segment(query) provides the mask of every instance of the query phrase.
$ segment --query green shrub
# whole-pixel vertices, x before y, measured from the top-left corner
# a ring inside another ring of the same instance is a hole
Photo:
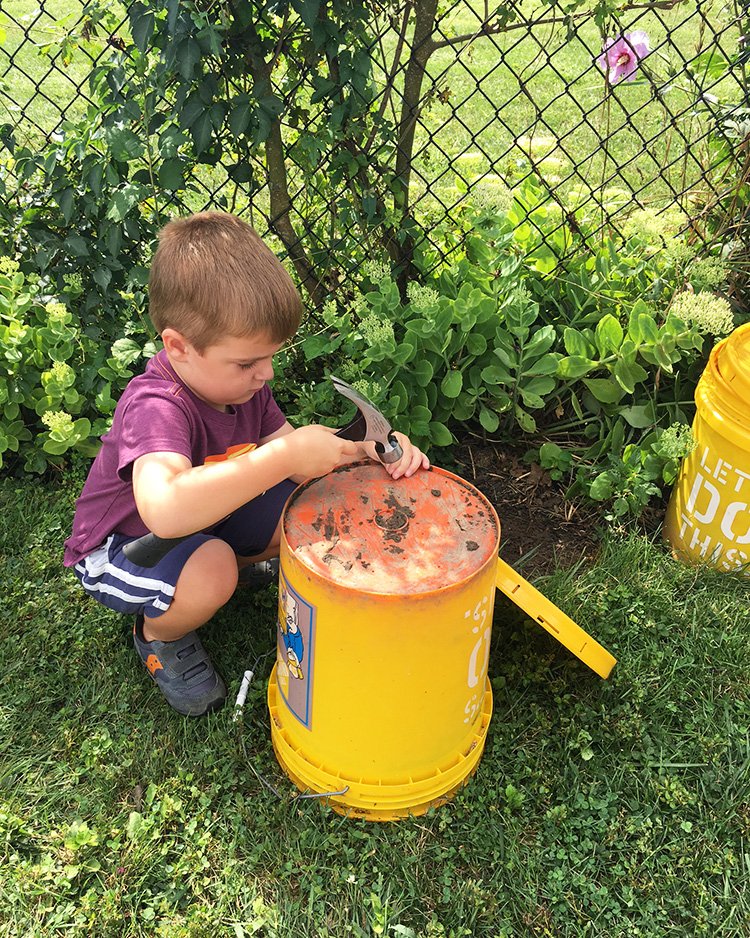
[[[88,333],[75,312],[80,293],[78,280],[69,278],[66,292],[57,298],[45,293],[42,284],[37,278],[24,276],[13,259],[0,258],[0,468],[12,455],[14,464],[28,472],[41,473],[51,464],[59,465],[61,456],[71,449],[91,457],[98,449],[98,437],[107,430],[117,397],[133,373],[132,365],[155,352],[154,343],[146,340],[144,323],[124,322],[117,327],[123,334],[109,345],[102,342],[97,328],[94,335]]]
[[[717,337],[733,329],[735,318],[727,300],[709,291],[724,284],[729,268],[718,258],[699,258],[682,238],[670,238],[668,221],[652,225],[634,217],[630,237],[621,245],[608,238],[593,252],[564,225],[565,212],[543,204],[537,183],[520,186],[510,208],[502,214],[466,203],[461,230],[436,231],[418,261],[428,273],[421,284],[410,283],[404,299],[390,271],[376,262],[363,267],[362,291],[346,310],[330,302],[323,313],[327,328],[306,338],[298,346],[308,365],[316,363],[350,381],[373,399],[393,422],[425,449],[449,446],[458,427],[506,441],[526,439],[545,465],[588,497],[606,504],[611,517],[640,512],[661,485],[673,483],[680,460],[659,452],[659,440],[665,427],[689,424],[695,385],[704,365],[709,336]],[[339,410],[328,382],[308,382],[298,400],[298,419],[309,420]],[[575,224],[580,233],[588,220],[580,214]]]

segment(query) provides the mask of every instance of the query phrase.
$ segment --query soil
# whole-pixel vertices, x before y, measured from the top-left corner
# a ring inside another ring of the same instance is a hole
[[[501,522],[501,556],[529,579],[552,572],[557,567],[567,568],[579,563],[587,566],[595,560],[600,541],[601,516],[595,507],[567,500],[563,483],[552,480],[548,472],[535,464],[528,464],[523,458],[523,452],[515,452],[499,445],[478,441],[461,443],[454,448],[455,471],[482,492],[495,507]]]

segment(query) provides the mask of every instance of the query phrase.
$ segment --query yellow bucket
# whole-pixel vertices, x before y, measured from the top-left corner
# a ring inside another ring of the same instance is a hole
[[[324,795],[335,810],[351,816],[383,821],[422,813],[445,802],[474,774],[482,754],[492,711],[492,696],[487,674],[495,589],[502,588],[543,626],[606,678],[614,662],[613,657],[497,557],[501,525],[492,504],[465,480],[435,467],[394,482],[379,464],[351,464],[301,486],[289,497],[282,523],[277,660],[268,688],[272,743],[282,768],[301,791]]]
[[[750,324],[745,324],[715,346],[696,389],[695,398],[697,410],[692,429],[697,448],[683,462],[665,516],[664,535],[678,557],[686,561],[704,563],[722,571],[739,572],[750,577]]]

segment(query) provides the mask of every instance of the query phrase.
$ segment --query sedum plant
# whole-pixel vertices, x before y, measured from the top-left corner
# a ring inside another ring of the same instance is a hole
[[[91,336],[74,311],[77,299],[77,285],[74,280],[60,299],[46,295],[40,281],[21,272],[16,262],[6,257],[0,259],[0,468],[12,463],[30,472],[41,473],[50,465],[59,465],[64,454],[73,451],[92,457],[98,448],[98,437],[107,429],[117,396],[133,373],[130,366],[156,350],[153,344],[122,336],[109,348],[101,343],[96,333]]]

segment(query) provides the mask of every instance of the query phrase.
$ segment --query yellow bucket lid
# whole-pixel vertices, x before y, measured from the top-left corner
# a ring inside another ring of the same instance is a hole
[[[398,596],[428,593],[452,587],[477,573],[489,560],[496,561],[500,538],[500,522],[492,505],[476,488],[448,471],[434,467],[394,481],[380,464],[369,462],[343,466],[324,477],[307,482],[293,493],[284,511],[284,535],[292,553],[307,568],[341,587],[363,592]]]

